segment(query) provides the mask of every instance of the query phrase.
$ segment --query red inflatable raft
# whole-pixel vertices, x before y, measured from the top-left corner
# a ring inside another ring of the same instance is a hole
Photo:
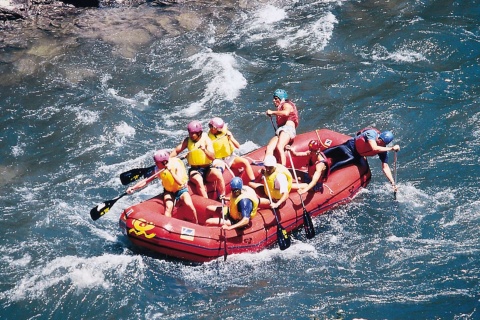
[[[134,245],[176,258],[196,262],[207,262],[223,256],[248,252],[257,252],[277,243],[277,222],[271,209],[260,209],[247,228],[225,231],[219,226],[205,226],[204,221],[213,216],[205,211],[208,205],[222,205],[218,201],[201,197],[191,193],[200,224],[192,223],[180,204],[175,206],[171,219],[165,216],[162,194],[124,210],[120,217],[119,224],[123,232]],[[306,209],[312,217],[322,214],[336,206],[349,202],[362,187],[366,187],[371,177],[370,170],[366,161],[361,164],[348,165],[331,172],[321,192],[308,192],[303,198]],[[349,136],[325,129],[321,129],[298,135],[291,147],[298,151],[306,151],[310,140],[319,140],[323,150],[342,143],[349,139]],[[300,197],[297,192],[292,192],[285,205],[276,211],[282,225],[289,233],[301,227],[303,223],[302,215],[303,209]],[[264,160],[265,146],[245,155],[250,160],[258,182],[262,181],[260,170],[264,167],[256,164]],[[306,170],[307,157],[293,157],[294,167],[300,180]],[[233,177],[231,171],[225,170],[224,175],[228,195],[230,191],[229,182]],[[217,198],[217,193],[208,185],[209,198]],[[248,179],[243,172],[233,172],[247,183]],[[287,167],[292,168],[287,156]],[[259,196],[266,197],[262,190]]]

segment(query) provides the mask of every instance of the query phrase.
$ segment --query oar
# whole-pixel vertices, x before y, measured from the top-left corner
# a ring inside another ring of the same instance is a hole
[[[273,212],[277,223],[277,239],[280,249],[280,250],[284,250],[288,248],[291,244],[291,240],[287,232],[282,226],[280,223],[278,216],[275,209],[272,209]],[[263,176],[263,178],[265,185],[265,189],[267,190],[267,194],[271,203],[273,203],[272,200],[270,192],[268,188],[268,184],[265,176]]]
[[[312,219],[310,215],[306,209],[305,205],[303,201],[303,198],[301,194],[299,194],[301,202],[303,209],[303,224],[307,239],[311,239],[311,238],[315,237],[315,229],[313,225]],[[291,155],[291,154],[290,150],[288,153],[290,161],[293,171],[294,175],[297,185],[299,184],[298,179]]]
[[[224,261],[226,261],[228,253],[227,252],[227,245],[226,230],[222,228],[224,239]],[[224,222],[225,223],[226,218],[226,214],[224,208],[224,204],[225,200],[223,199],[221,199],[222,206],[221,211],[222,209],[222,219]]]
[[[94,221],[98,219],[109,211],[112,207],[119,199],[128,194],[126,192],[111,200],[106,201],[96,206],[91,209],[90,214],[91,217]]]
[[[126,172],[121,173],[120,176],[121,184],[126,185],[139,179],[142,177],[147,178],[152,175],[155,171],[156,165],[155,165],[145,168],[138,168],[132,169]]]
[[[106,201],[92,208],[90,212],[90,215],[93,220],[96,220],[108,212],[119,199],[128,194],[127,191],[119,196],[111,200]],[[138,185],[143,182],[147,184],[165,170],[165,168],[164,168],[151,175],[147,178],[146,179],[150,178],[150,181],[146,180],[143,180],[136,185]]]
[[[275,133],[276,133],[277,129],[273,121],[273,119],[271,115],[269,115],[270,120]]]
[[[397,179],[397,151],[395,151],[394,156],[394,183],[396,189]],[[395,188],[394,193],[394,200],[398,199],[397,198],[397,192]]]

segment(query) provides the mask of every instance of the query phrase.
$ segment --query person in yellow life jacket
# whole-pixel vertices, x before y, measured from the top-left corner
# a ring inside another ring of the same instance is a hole
[[[219,198],[223,198],[225,195],[225,184],[222,173],[219,169],[212,167],[212,163],[215,158],[215,153],[213,147],[212,142],[203,131],[202,124],[198,121],[195,120],[190,122],[187,127],[189,136],[184,139],[171,153],[169,157],[174,157],[184,150],[188,148],[187,160],[190,167],[189,172],[189,177],[190,179],[196,187],[197,192],[199,192],[201,196],[208,198],[207,190],[204,182],[214,183],[218,191]]]
[[[228,129],[222,118],[214,117],[209,121],[209,131],[208,136],[212,141],[216,159],[213,162],[213,166],[223,171],[226,165],[228,168],[243,169],[251,182],[255,181],[255,176],[252,168],[248,160],[240,156],[234,154],[235,149],[240,148],[240,143],[234,138],[232,133]]]
[[[395,135],[390,131],[381,132],[377,129],[368,127],[361,130],[351,139],[340,145],[326,149],[324,152],[325,156],[332,159],[332,166],[330,167],[330,171],[353,162],[360,161],[365,157],[377,155],[381,161],[381,165],[383,173],[392,185],[394,192],[398,189],[396,185],[390,168],[388,164],[388,151],[393,151],[398,152],[400,149],[399,145],[388,147],[386,146],[393,141]]]
[[[266,113],[269,117],[276,116],[277,127],[276,129],[275,135],[269,142],[266,148],[266,152],[265,156],[272,155],[276,152],[279,157],[278,162],[284,165],[286,164],[285,147],[288,144],[296,137],[296,129],[299,123],[299,117],[296,105],[289,99],[286,91],[282,89],[277,89],[273,95],[273,103],[277,110],[267,110]]]
[[[272,204],[269,199],[263,198],[260,199],[260,207],[264,208],[268,207],[274,209],[278,208],[285,203],[289,196],[290,191],[299,187],[294,185],[292,175],[286,167],[277,163],[276,158],[272,155],[267,155],[264,160],[264,166],[265,168],[264,172],[267,183],[267,185],[258,183],[254,183],[252,187],[256,188],[262,185],[266,194],[270,193],[272,200]]]
[[[329,169],[329,162],[325,156],[320,150],[320,143],[316,140],[311,140],[308,146],[310,150],[303,152],[297,152],[288,145],[285,148],[295,156],[299,157],[304,156],[308,156],[308,170],[305,174],[303,178],[304,183],[300,183],[297,191],[300,195],[312,190],[316,192],[323,191],[323,182],[327,180]]]
[[[197,213],[188,190],[187,181],[188,183],[188,178],[185,166],[182,160],[178,158],[170,158],[170,153],[166,150],[158,150],[153,157],[157,168],[156,173],[133,186],[127,189],[127,193],[131,194],[137,190],[144,187],[156,178],[160,179],[164,188],[164,192],[163,196],[165,204],[165,215],[171,218],[175,200],[176,201],[180,201],[190,209],[192,213],[195,222],[198,223]]]
[[[254,218],[257,213],[258,206],[260,201],[256,193],[251,187],[243,185],[243,180],[239,177],[234,177],[230,183],[232,194],[227,214],[224,221],[222,218],[210,218],[206,220],[206,225],[222,225],[222,228],[226,230],[231,230],[248,226],[252,218]],[[207,210],[216,212],[223,209],[222,207],[214,206],[208,206]]]

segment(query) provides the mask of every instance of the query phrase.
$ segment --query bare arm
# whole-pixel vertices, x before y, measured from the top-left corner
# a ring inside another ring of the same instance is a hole
[[[188,138],[185,138],[181,143],[174,148],[170,154],[170,157],[174,157],[176,156],[185,149],[187,148]]]

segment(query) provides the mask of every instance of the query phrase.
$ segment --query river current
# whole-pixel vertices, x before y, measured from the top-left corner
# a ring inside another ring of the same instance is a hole
[[[480,114],[479,101],[480,47],[480,4],[478,0],[302,1],[186,1],[166,8],[147,4],[134,8],[85,9],[80,15],[65,19],[58,31],[26,28],[18,36],[20,45],[5,47],[0,51],[0,198],[2,231],[0,238],[0,319],[442,319],[480,319],[480,237],[479,162]],[[186,125],[195,118],[206,125],[210,117],[221,116],[241,143],[241,154],[266,144],[274,132],[265,111],[273,108],[272,93],[276,88],[284,88],[299,108],[301,121],[298,133],[324,127],[350,135],[367,126],[392,130],[401,149],[397,163],[398,192],[396,201],[376,157],[369,160],[373,181],[350,202],[314,219],[317,235],[308,241],[301,231],[294,233],[292,247],[282,252],[277,246],[255,254],[232,255],[206,264],[192,264],[161,257],[133,246],[117,227],[122,209],[154,196],[163,190],[158,182],[117,202],[110,212],[97,221],[90,220],[89,211],[95,205],[125,192],[117,176],[127,170],[151,165],[154,150],[175,147],[186,134]]]

